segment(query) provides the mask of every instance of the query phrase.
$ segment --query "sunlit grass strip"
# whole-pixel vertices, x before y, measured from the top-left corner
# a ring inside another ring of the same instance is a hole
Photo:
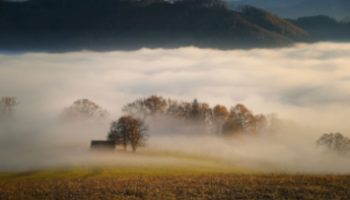
[[[223,174],[245,174],[253,172],[245,169],[236,168],[227,166],[187,166],[189,167],[181,166],[141,166],[139,167],[77,167],[57,169],[38,170],[32,171],[21,172],[11,173],[0,173],[0,180],[19,179],[63,179],[67,178],[71,179],[98,178],[118,177],[157,176],[172,176],[187,175],[191,176],[196,175]]]

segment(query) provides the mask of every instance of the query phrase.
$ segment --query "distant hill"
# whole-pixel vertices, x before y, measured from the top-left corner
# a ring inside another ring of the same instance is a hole
[[[258,7],[263,8],[280,16],[286,18],[297,18],[306,16],[325,15],[341,20],[346,17],[348,17],[350,12],[350,0],[243,0],[231,1],[227,0],[232,7],[239,5],[250,5]]]
[[[21,3],[15,2],[0,1],[0,49],[11,50],[21,49],[32,50],[47,50],[60,51],[84,49],[102,50],[119,49],[132,49],[146,47],[174,47],[192,45],[200,47],[227,48],[270,47],[290,44],[296,41],[303,41],[308,39],[308,34],[302,29],[290,22],[257,8],[251,7],[245,7],[240,10],[231,10],[221,0],[189,0],[177,1],[173,3],[161,0],[37,0],[30,0]]]
[[[262,8],[273,11],[274,9],[281,8],[290,7],[295,5],[305,0],[225,0],[227,1],[229,5],[233,6],[242,5],[249,5],[257,7]]]
[[[309,32],[312,37],[312,41],[317,41],[321,40],[323,41],[327,40],[332,41],[349,41],[350,37],[350,23],[348,22],[339,22],[333,18],[327,16],[321,15],[316,16],[298,18],[297,20],[291,20],[292,23],[296,24],[304,29]]]
[[[345,17],[339,21],[345,23],[349,23],[350,21],[350,16],[346,16],[348,17]]]
[[[305,0],[293,6],[275,10],[277,14],[282,15],[282,13],[284,17],[295,18],[303,16],[326,15],[337,19],[340,20],[348,16],[350,12],[350,0]]]
[[[280,18],[264,10],[255,7],[249,6],[245,6],[240,9],[240,10],[247,20],[260,26],[268,30],[272,31],[290,38],[297,39],[303,39],[308,33],[306,32],[301,28],[297,26],[291,22]]]

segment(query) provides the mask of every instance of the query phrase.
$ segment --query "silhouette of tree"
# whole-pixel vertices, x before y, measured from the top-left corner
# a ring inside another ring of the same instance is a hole
[[[102,119],[106,118],[109,114],[108,112],[92,101],[88,99],[80,99],[75,101],[74,101],[72,105],[68,107],[63,110],[62,117],[67,120],[71,120],[82,119],[84,120],[89,119]]]
[[[168,104],[168,108],[166,112],[166,114],[171,116],[178,117],[184,117],[185,115],[184,116],[185,111],[184,110],[179,102],[174,100],[168,99],[167,104]]]
[[[231,108],[229,116],[227,120],[223,125],[223,133],[226,135],[230,135],[239,132],[243,132],[256,133],[261,130],[265,129],[267,126],[267,118],[263,115],[253,115],[253,114],[247,107],[242,104],[237,104],[236,106]]]
[[[238,104],[232,109],[231,110],[231,116],[235,114],[235,118],[238,118],[241,128],[245,130],[249,130],[253,132],[257,131],[256,130],[256,121],[254,116],[250,110],[248,110],[248,108],[242,104]]]
[[[167,107],[167,103],[165,99],[159,96],[154,96],[154,95],[144,99],[139,99],[131,103],[130,103],[123,107],[123,111],[130,115],[143,118],[143,119],[149,116],[155,115],[156,114],[165,113]]]
[[[126,128],[124,125],[125,121],[124,123],[125,119],[123,118],[121,118],[117,121],[113,121],[111,124],[110,130],[107,137],[109,141],[110,140],[111,140],[115,142],[115,144],[122,144],[125,151],[127,149],[128,139]]]
[[[256,133],[267,129],[272,123],[274,118],[263,116],[265,115],[254,115],[244,104],[238,104],[234,107],[230,108],[230,113],[224,105],[216,105],[213,109],[206,102],[200,102],[195,98],[192,102],[182,102],[171,99],[165,99],[160,96],[151,96],[147,98],[137,100],[124,106],[123,111],[129,115],[142,118],[151,117],[157,114],[165,115],[169,117],[185,120],[189,122],[194,122],[198,125],[212,126],[209,128],[214,128],[216,133],[228,135],[239,132]]]
[[[201,115],[200,111],[201,107],[200,109],[200,104],[199,104],[197,99],[194,99],[192,103],[191,116],[192,119],[199,119],[200,117],[200,113]]]
[[[256,115],[255,118],[255,127],[256,131],[261,130],[263,130],[267,128],[268,124],[268,120],[266,116],[262,114],[258,114],[260,115]]]
[[[146,108],[148,108],[150,114],[153,115],[157,113],[164,113],[167,106],[166,100],[159,96],[152,96],[144,100]]]
[[[213,113],[211,108],[210,108],[209,104],[205,103],[201,103],[200,106],[200,112],[201,120],[207,125],[211,125],[212,123]]]
[[[223,125],[223,134],[226,135],[230,135],[234,133],[241,132],[243,131],[243,127],[242,126],[241,121],[238,117],[237,115],[232,115],[232,113]]]
[[[0,101],[0,115],[5,116],[11,116],[14,112],[15,106],[19,105],[18,104],[17,98],[13,97],[5,96],[7,97],[2,97]]]
[[[225,122],[227,119],[229,115],[229,113],[226,107],[222,105],[216,105],[213,109],[213,120],[217,127],[217,133],[220,134],[222,133],[222,127]]]
[[[350,151],[350,139],[344,136],[340,133],[325,133],[327,134],[323,134],[317,141],[317,145],[320,146],[326,147],[328,150],[333,151],[339,153],[349,153]]]
[[[118,121],[112,122],[111,126],[110,131],[108,134],[108,139],[111,140],[115,141],[116,144],[122,144],[126,151],[127,147],[129,143],[134,153],[137,149],[137,147],[144,145],[148,137],[147,133],[148,129],[147,127],[141,119],[135,118],[131,116],[124,116],[118,119]]]

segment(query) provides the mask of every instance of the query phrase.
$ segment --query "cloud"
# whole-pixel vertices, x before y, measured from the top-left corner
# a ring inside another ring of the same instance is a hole
[[[16,96],[20,102],[17,111],[26,116],[36,116],[31,120],[54,119],[64,107],[69,105],[78,98],[88,98],[94,101],[111,112],[113,118],[117,118],[123,105],[137,98],[155,94],[182,100],[190,101],[195,98],[213,105],[220,103],[230,106],[239,103],[245,104],[256,113],[276,113],[282,118],[295,121],[311,127],[316,127],[313,136],[329,131],[342,131],[345,135],[350,134],[346,121],[350,116],[350,68],[350,44],[344,43],[318,43],[314,44],[298,44],[292,47],[275,49],[232,50],[226,51],[190,47],[177,49],[142,49],[137,51],[91,52],[87,51],[56,54],[46,53],[0,54],[0,96]],[[83,138],[85,142],[94,137],[105,137],[107,127],[97,129],[87,138]],[[36,122],[39,128],[40,122]]]

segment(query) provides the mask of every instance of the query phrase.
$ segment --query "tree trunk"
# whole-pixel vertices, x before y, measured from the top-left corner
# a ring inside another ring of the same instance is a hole
[[[133,153],[135,153],[137,148],[137,146],[136,145],[132,145],[132,149]]]
[[[124,151],[127,151],[127,144],[125,142],[123,145]]]

